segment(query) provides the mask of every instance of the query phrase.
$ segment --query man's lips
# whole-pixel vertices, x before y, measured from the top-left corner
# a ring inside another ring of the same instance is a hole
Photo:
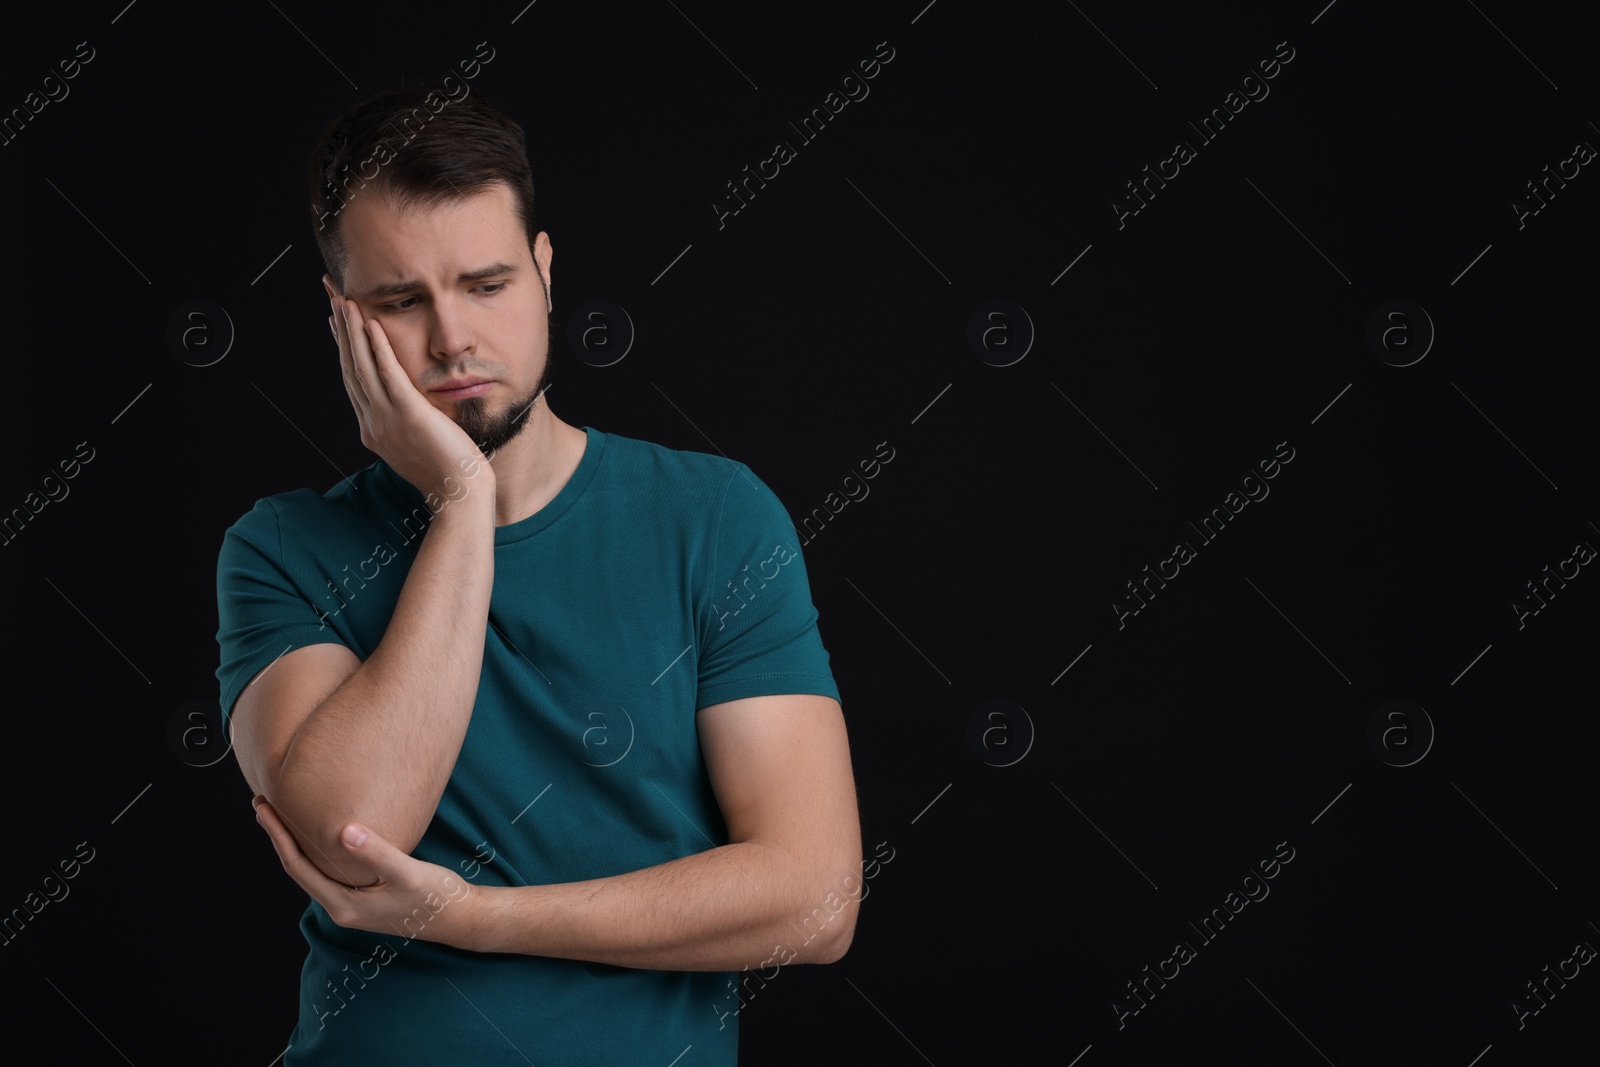
[[[491,380],[475,377],[467,377],[448,381],[430,391],[445,398],[454,399],[459,399],[477,396],[487,391],[493,383]]]

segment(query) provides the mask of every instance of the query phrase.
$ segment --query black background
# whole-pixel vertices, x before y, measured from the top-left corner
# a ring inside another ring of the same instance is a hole
[[[890,847],[842,963],[783,972],[742,1014],[742,1062],[1452,1064],[1594,1063],[1600,979],[1585,968],[1519,1028],[1513,1000],[1584,941],[1597,946],[1593,565],[1518,620],[1526,584],[1600,538],[1595,477],[1594,240],[1600,179],[1589,165],[1518,225],[1525,184],[1599,139],[1592,43],[1570,10],[1496,3],[1123,5],[628,5],[183,5],[112,2],[36,9],[0,43],[0,112],[9,113],[86,40],[95,58],[0,151],[6,221],[5,514],[87,440],[95,458],[0,550],[8,607],[5,807],[13,824],[0,905],[9,914],[84,840],[96,858],[3,948],[8,1030],[76,1063],[271,1063],[293,1028],[303,900],[250,820],[247,785],[217,736],[170,740],[193,702],[216,700],[215,564],[222,531],[263,495],[333,482],[369,462],[340,385],[305,205],[304,158],[326,122],[377,89],[446,74],[486,40],[495,56],[473,83],[528,129],[542,227],[553,237],[557,360],[552,408],[569,423],[747,461],[801,521],[885,441],[896,458],[804,548],[851,735],[867,853]],[[895,57],[740,213],[718,222],[713,201],[885,40]],[[574,307],[597,298],[625,308],[638,335],[622,361],[597,368],[561,344]],[[175,310],[197,298],[224,308],[235,332],[225,359],[196,368],[165,340]],[[1190,930],[1283,842],[1295,857],[1211,944]],[[1283,441],[1295,456],[1211,544],[1191,530]],[[1282,43],[1295,55],[1211,144],[1190,129]],[[1198,956],[1121,1028],[1112,1002],[1180,940]],[[1112,602],[1183,539],[1198,555],[1121,628]],[[1183,139],[1197,156],[1120,228],[1114,204]],[[967,343],[973,312],[992,299],[1024,307],[1037,336],[1026,354],[1014,312],[986,354]],[[1413,312],[1387,350],[1367,343],[1369,318],[1395,299],[1421,306],[1437,336],[1416,363],[1428,327]],[[1426,709],[1400,721],[1386,748],[1368,743],[1374,711],[1393,699]]]

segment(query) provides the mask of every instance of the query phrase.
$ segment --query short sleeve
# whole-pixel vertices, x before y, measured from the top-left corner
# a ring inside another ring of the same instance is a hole
[[[696,708],[752,696],[801,693],[840,698],[823,644],[795,529],[777,496],[741,462],[728,482],[717,518],[711,573],[701,582],[706,594],[697,604],[696,617],[700,638]]]
[[[218,564],[218,591],[220,664],[217,673],[224,726],[241,692],[262,669],[295,648],[321,643],[342,643],[335,630],[319,619],[318,613],[288,575],[284,566],[280,517],[271,500],[264,499],[225,533]]]

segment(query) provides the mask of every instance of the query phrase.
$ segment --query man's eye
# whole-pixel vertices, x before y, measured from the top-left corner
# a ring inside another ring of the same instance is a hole
[[[411,297],[400,301],[377,305],[378,309],[386,313],[393,314],[403,313],[410,310],[411,306],[421,298]],[[482,292],[486,295],[496,295],[506,287],[507,283],[491,283],[477,287],[477,291]]]

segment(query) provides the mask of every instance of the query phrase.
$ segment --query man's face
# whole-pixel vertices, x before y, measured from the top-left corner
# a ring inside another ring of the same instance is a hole
[[[549,381],[551,317],[547,286],[552,251],[547,235],[539,232],[531,255],[510,189],[498,184],[456,203],[397,214],[382,194],[354,198],[342,213],[342,233],[348,254],[344,294],[358,302],[364,317],[379,321],[403,370],[428,401],[452,417],[488,456],[499,450],[525,426],[534,403]],[[467,388],[448,389],[466,380]]]

